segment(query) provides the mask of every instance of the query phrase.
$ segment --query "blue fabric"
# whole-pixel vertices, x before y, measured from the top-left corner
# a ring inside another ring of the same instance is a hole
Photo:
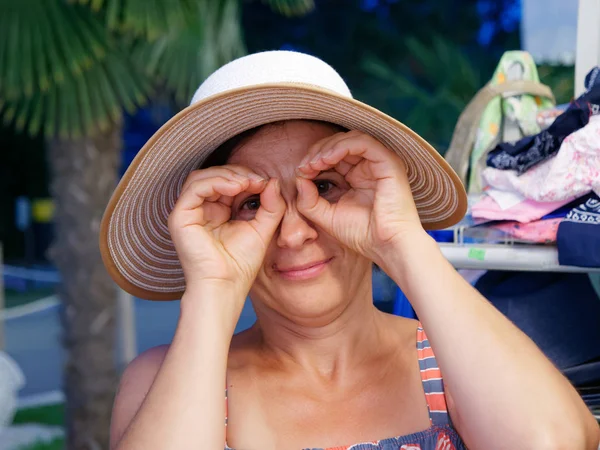
[[[413,319],[416,319],[417,317],[415,312],[407,298],[399,288],[397,288],[393,307],[393,314],[395,315]]]
[[[586,201],[591,198],[595,198],[595,194],[591,193],[579,198],[578,198],[566,205],[565,205],[558,209],[544,216],[543,216],[541,220],[556,218],[562,218],[566,217],[570,211]]]
[[[514,143],[501,142],[488,154],[487,165],[501,170],[515,170],[521,174],[537,164],[553,156],[558,152],[563,141],[567,136],[587,125],[590,115],[600,113],[600,68],[596,67],[586,76],[586,92],[575,101],[570,104],[566,111],[556,118],[554,122],[545,130],[536,135],[526,137]]]
[[[600,267],[600,199],[594,195],[570,211],[564,220],[560,223],[557,234],[557,241],[558,257],[560,265],[567,265],[585,267]]]
[[[581,386],[600,383],[600,359],[597,360],[571,367],[563,370],[564,375],[576,386]]]
[[[489,271],[476,282],[475,287],[501,312],[527,334],[559,369],[565,370],[600,358],[600,302],[587,274],[573,273],[523,272]],[[591,377],[600,380],[600,366]]]

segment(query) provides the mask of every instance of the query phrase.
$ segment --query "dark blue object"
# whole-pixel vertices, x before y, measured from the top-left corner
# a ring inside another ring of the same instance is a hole
[[[600,359],[600,301],[587,275],[578,273],[566,273],[489,271],[476,282],[475,287],[501,312],[530,337],[555,365],[567,375],[571,374],[578,381],[600,380],[600,365],[589,364]]]
[[[417,317],[415,312],[407,298],[399,288],[397,288],[396,295],[394,300],[393,311],[392,311],[394,315],[400,316],[413,319],[416,319]]]
[[[600,200],[597,195],[593,195],[569,212],[564,220],[559,224],[557,235],[557,245],[559,264],[584,267],[600,267]]]

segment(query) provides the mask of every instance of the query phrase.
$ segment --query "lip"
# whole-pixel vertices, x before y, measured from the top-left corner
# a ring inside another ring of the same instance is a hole
[[[287,268],[283,270],[276,267],[276,272],[280,274],[284,278],[290,280],[305,280],[313,278],[321,274],[325,269],[328,264],[334,258],[332,257],[325,260],[320,261],[315,263],[311,263],[299,266]]]

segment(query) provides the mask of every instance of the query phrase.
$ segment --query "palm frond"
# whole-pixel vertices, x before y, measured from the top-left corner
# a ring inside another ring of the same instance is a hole
[[[147,74],[165,84],[166,88],[174,93],[176,102],[181,106],[188,103],[199,84],[212,72],[222,65],[245,53],[245,49],[240,24],[240,12],[238,0],[224,0],[220,1],[204,0],[197,3],[197,12],[189,17],[186,25],[179,30],[171,32],[152,42],[138,41],[133,44],[132,57],[135,63],[145,68]]]
[[[0,112],[3,122],[14,125],[18,130],[28,132],[32,137],[42,132],[46,137],[75,138],[84,135],[92,135],[99,131],[106,131],[112,124],[121,121],[123,107],[131,112],[137,107],[143,105],[152,88],[143,75],[137,72],[128,61],[128,57],[124,53],[113,51],[77,75],[67,72],[65,82],[51,85],[45,92],[39,91],[30,96],[22,96],[15,99],[6,100]]]
[[[115,31],[131,33],[135,36],[151,41],[168,32],[178,28],[185,23],[190,13],[194,11],[197,0],[69,0],[70,3],[78,3],[88,6],[93,11],[103,16],[109,29]]]
[[[314,0],[262,0],[266,3],[271,7],[271,9],[285,16],[300,16],[305,14],[313,10],[315,6]]]
[[[53,83],[61,83],[71,76],[76,76],[91,66],[94,60],[102,59],[108,50],[107,35],[98,19],[86,8],[66,4],[61,0],[0,0],[0,96],[9,100],[33,95],[35,91],[47,91]]]
[[[552,90],[558,103],[568,103],[574,98],[574,79],[575,71],[573,66],[549,65],[540,65],[538,68],[539,77],[541,82],[549,86]]]
[[[442,150],[448,145],[456,122],[461,112],[483,84],[481,73],[461,47],[433,35],[429,44],[410,37],[404,42],[411,57],[410,70],[398,62],[387,62],[371,57],[365,58],[361,65],[367,74],[382,82],[387,88],[387,98],[402,103],[404,122]]]

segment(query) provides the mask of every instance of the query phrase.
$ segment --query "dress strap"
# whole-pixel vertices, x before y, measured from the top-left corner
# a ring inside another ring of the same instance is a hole
[[[434,354],[424,330],[419,322],[417,330],[417,349],[420,372],[428,407],[431,425],[439,426],[450,425],[450,418],[448,413],[443,381],[441,373]]]
[[[224,448],[226,450],[233,450],[227,444],[227,435],[228,415],[228,392],[227,385],[226,383],[225,390],[225,416],[224,443],[225,443]]]
[[[226,385],[225,390],[225,427],[227,427],[228,423],[228,390]]]

